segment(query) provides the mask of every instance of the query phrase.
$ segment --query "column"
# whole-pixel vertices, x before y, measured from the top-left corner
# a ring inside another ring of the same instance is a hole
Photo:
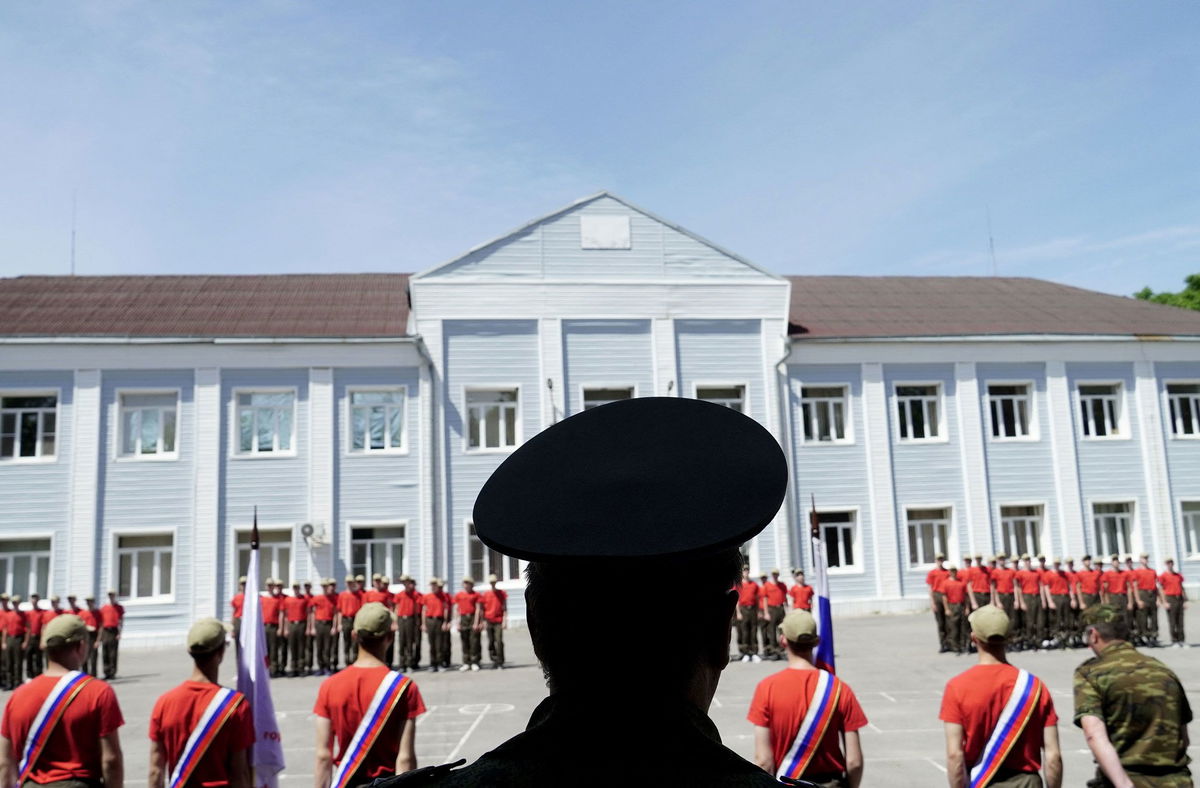
[[[1074,427],[1072,402],[1064,361],[1051,361],[1046,363],[1046,392],[1049,417],[1048,429],[1051,445],[1061,542],[1067,555],[1076,556],[1088,552],[1085,519],[1081,495]]]
[[[432,574],[432,550],[433,532],[437,522],[438,482],[437,470],[440,446],[437,441],[436,422],[434,415],[434,398],[433,371],[429,362],[423,360],[419,368],[418,399],[418,422],[410,427],[410,433],[418,442],[419,471],[418,490],[420,505],[420,521],[409,528],[407,546],[409,550],[408,571],[423,581]],[[349,540],[347,535],[343,555],[349,556]]]
[[[540,424],[543,430],[566,417],[566,400],[564,366],[564,349],[562,320],[558,318],[542,318],[539,322],[540,364],[539,384],[542,394],[540,398]]]
[[[1142,540],[1142,549],[1154,557],[1155,565],[1161,567],[1162,558],[1177,554],[1174,532],[1170,485],[1161,403],[1154,362],[1143,360],[1134,363],[1136,404],[1140,443],[1146,487],[1148,534],[1150,538]]]
[[[957,418],[967,524],[968,550],[971,555],[981,552],[991,552],[992,534],[990,495],[986,464],[979,384],[975,362],[959,362],[955,363]],[[989,546],[985,551],[984,544]]]
[[[785,359],[789,349],[786,333],[786,321],[782,319],[765,319],[760,321],[760,337],[763,365],[762,383],[764,394],[764,404],[763,423],[780,444],[789,460],[789,474],[791,454],[790,432],[787,428],[786,396],[787,376],[779,371],[779,363]],[[787,573],[789,564],[794,565],[793,529],[795,525],[791,515],[795,492],[789,482],[787,495],[779,511],[769,526],[772,539],[776,564]]]
[[[195,565],[200,570],[193,575],[192,618],[212,616],[223,618],[225,601],[236,591],[236,561],[228,567],[222,558],[220,550],[223,525],[220,521],[221,421],[221,387],[220,370],[216,368],[196,368],[194,372],[193,396],[194,426],[192,438],[194,442],[194,458],[193,544]],[[235,539],[231,528],[227,539]],[[227,555],[236,551],[226,550]]]
[[[309,369],[308,395],[309,407],[308,520],[317,534],[324,533],[325,537],[320,544],[307,539],[308,564],[297,562],[301,579],[310,578],[317,580],[333,573],[334,542],[333,533],[333,509],[335,441],[334,435],[335,413],[332,369],[327,367]]]
[[[888,404],[881,363],[867,363],[862,365],[862,405],[864,412],[864,441],[867,463],[867,482],[869,487],[872,516],[871,540],[876,558],[877,594],[881,599],[898,599],[903,593],[899,559],[899,537],[896,513],[890,432],[888,426]]]
[[[67,537],[67,564],[65,568],[56,567],[52,574],[51,587],[75,588],[75,581],[86,582],[86,588],[96,588],[99,568],[96,563],[99,543],[98,526],[99,469],[102,424],[101,403],[101,371],[94,369],[75,370],[72,404],[69,517]],[[71,584],[65,582],[71,577]]]
[[[679,392],[678,369],[674,320],[670,318],[654,318],[652,322],[654,359],[655,367],[655,396],[681,396]]]

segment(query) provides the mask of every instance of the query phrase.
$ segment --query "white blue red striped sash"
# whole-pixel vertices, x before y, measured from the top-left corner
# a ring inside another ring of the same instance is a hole
[[[1019,740],[1038,703],[1043,687],[1039,679],[1024,670],[1018,670],[1018,675],[1011,694],[976,764],[971,768],[969,788],[983,788],[988,785],[1015,745]]]
[[[411,682],[411,679],[396,671],[389,671],[384,677],[376,691],[373,698],[348,745],[343,748],[340,757],[340,761],[333,773],[331,788],[347,788],[350,780],[362,764],[384,727],[391,713]]]
[[[805,715],[793,741],[778,768],[777,777],[781,778],[798,779],[803,775],[815,754],[832,718],[840,696],[842,683],[835,675],[823,670],[818,670],[818,677]]]
[[[22,758],[18,767],[18,785],[24,783],[32,771],[51,734],[61,718],[65,710],[85,685],[91,681],[92,677],[79,671],[70,671],[60,678],[47,696],[35,717],[25,742]]]
[[[170,777],[169,788],[179,788],[185,784],[224,725],[245,697],[233,690],[221,687],[214,694],[190,735],[178,760],[174,765]]]

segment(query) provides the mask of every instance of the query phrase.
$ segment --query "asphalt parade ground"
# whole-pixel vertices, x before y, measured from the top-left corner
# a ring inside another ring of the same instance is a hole
[[[837,673],[854,689],[871,724],[861,732],[865,761],[865,786],[935,786],[944,784],[944,740],[938,710],[945,680],[974,664],[974,655],[937,654],[932,616],[929,612],[835,620]],[[429,710],[417,723],[417,749],[420,766],[464,758],[472,760],[523,729],[532,710],[547,692],[524,628],[507,631],[506,646],[512,666],[503,671],[447,672],[413,674]],[[149,746],[146,734],[154,699],[189,675],[190,661],[182,647],[175,650],[128,650],[121,655],[119,678],[113,682],[126,720],[121,736],[126,762],[126,784],[145,786]],[[1081,732],[1072,723],[1072,670],[1091,653],[1076,649],[1063,651],[1023,652],[1011,655],[1011,661],[1043,679],[1053,692],[1064,756],[1065,785],[1083,785],[1094,769]],[[288,765],[280,784],[284,788],[311,787],[313,770],[313,725],[311,711],[321,677],[274,679],[273,693]],[[753,750],[752,728],[744,717],[757,681],[783,667],[782,661],[757,663],[734,662],[726,669],[710,713],[726,745],[749,759]],[[1195,709],[1200,708],[1200,648],[1163,648],[1146,650],[1177,671]],[[1200,647],[1200,611],[1187,611],[1187,628],[1193,643]],[[223,681],[233,686],[235,669],[228,659],[221,673]],[[655,655],[629,652],[628,659],[653,660]],[[634,715],[638,700],[621,698]],[[662,648],[669,648],[670,636],[665,631]],[[1200,746],[1192,745],[1193,758],[1200,754]]]

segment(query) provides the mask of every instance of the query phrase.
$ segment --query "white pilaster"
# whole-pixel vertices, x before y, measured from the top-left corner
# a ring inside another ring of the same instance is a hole
[[[337,448],[334,444],[335,404],[332,369],[328,367],[309,368],[308,396],[309,406],[308,520],[319,533],[323,529],[329,542],[322,545],[303,544],[309,560],[299,566],[299,578],[318,581],[324,576],[333,574],[334,564],[333,535],[334,521],[334,459]]]
[[[962,475],[967,523],[968,551],[972,556],[979,552],[991,552],[992,534],[990,495],[986,464],[980,393],[975,362],[957,362],[955,366],[957,415]]]
[[[75,370],[72,403],[72,428],[67,562],[67,566],[54,572],[51,587],[76,589],[76,583],[85,583],[87,588],[95,589],[98,581],[96,559],[98,543],[98,511],[101,415],[101,372],[95,369]]]
[[[420,573],[427,570],[424,558],[432,552],[430,547],[437,524],[438,479],[437,466],[440,449],[437,440],[437,423],[434,417],[434,399],[433,370],[428,362],[423,361],[419,368],[418,399],[418,422],[410,427],[410,435],[415,436],[419,444],[418,451],[420,474],[418,488],[421,521],[409,529],[409,550],[407,572],[418,576],[419,581],[429,577]],[[344,555],[349,555],[349,540],[347,535]]]
[[[655,362],[655,396],[680,396],[674,319],[670,318],[656,318],[652,320],[654,364]]]
[[[566,417],[566,399],[564,367],[564,350],[562,320],[558,318],[541,318],[539,322],[540,377],[539,384],[542,392],[540,425],[543,430]]]
[[[1046,392],[1049,417],[1049,431],[1061,542],[1065,547],[1064,553],[1075,555],[1088,552],[1085,523],[1080,485],[1074,427],[1073,406],[1064,361],[1051,361],[1046,363]]]
[[[785,450],[791,476],[791,461],[786,424],[786,411],[781,402],[787,399],[780,395],[785,392],[787,383],[786,375],[780,374],[778,364],[788,351],[785,319],[772,319],[760,321],[760,342],[762,351],[764,402],[763,424]],[[795,493],[789,480],[788,490],[783,504],[769,526],[773,540],[774,562],[786,572],[788,566],[793,564],[791,503]]]
[[[235,592],[236,559],[224,572],[218,571],[224,562],[220,554],[222,524],[219,519],[221,454],[221,381],[219,368],[195,368],[193,397],[194,423],[193,435],[195,463],[192,540],[196,570],[193,574],[193,618],[212,616],[223,617],[224,601]],[[234,555],[234,550],[227,545],[226,555]],[[233,533],[230,529],[226,538],[234,540]]]
[[[1142,549],[1154,556],[1155,566],[1160,566],[1163,558],[1178,553],[1174,539],[1173,514],[1163,418],[1154,362],[1142,360],[1134,363],[1136,404],[1143,468],[1146,486],[1148,539],[1142,539]]]
[[[899,557],[899,535],[896,514],[890,431],[888,427],[888,405],[881,363],[862,364],[862,405],[864,412],[864,445],[866,450],[867,472],[872,514],[871,540],[876,560],[877,596],[882,599],[898,599],[902,593]]]

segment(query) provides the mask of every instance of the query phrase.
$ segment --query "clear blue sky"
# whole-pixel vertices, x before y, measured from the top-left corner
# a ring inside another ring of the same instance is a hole
[[[0,14],[0,275],[67,272],[72,192],[78,191],[78,273],[333,272],[422,270],[581,196],[608,188],[781,274],[989,274],[988,209],[1000,274],[1038,276],[1120,294],[1150,286],[1173,290],[1200,265],[1200,7],[1194,2],[849,2],[445,2],[4,2]]]

